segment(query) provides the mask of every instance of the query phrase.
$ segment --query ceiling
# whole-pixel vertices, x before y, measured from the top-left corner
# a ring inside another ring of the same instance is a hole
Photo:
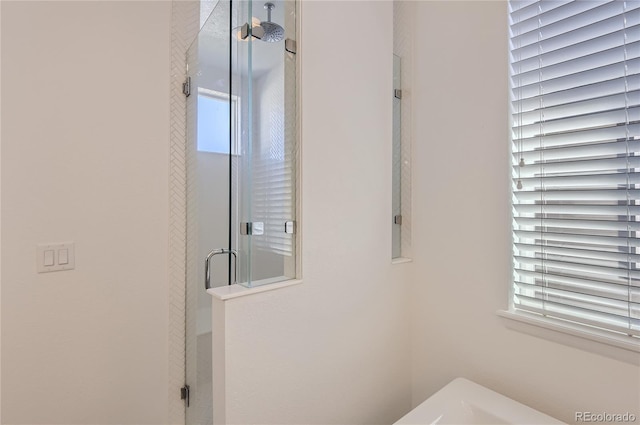
[[[203,66],[219,69],[228,69],[229,63],[229,48],[230,42],[233,51],[234,65],[235,70],[247,75],[249,50],[247,41],[239,40],[237,36],[240,26],[248,21],[249,13],[249,1],[234,2],[230,20],[230,2],[226,0],[217,0],[215,1],[203,1],[201,11],[203,24],[197,39],[190,48],[190,52],[197,47],[198,51],[198,62]],[[251,66],[253,75],[258,76],[275,67],[282,62],[284,53],[284,41],[276,43],[268,43],[254,40],[251,44]],[[288,29],[284,24],[285,16],[285,0],[271,0],[276,5],[272,12],[272,21],[284,27],[289,38]],[[254,23],[267,20],[267,10],[263,8],[264,2],[254,0],[251,5],[252,9],[251,14],[254,18]],[[288,1],[286,6],[289,10],[292,1]]]

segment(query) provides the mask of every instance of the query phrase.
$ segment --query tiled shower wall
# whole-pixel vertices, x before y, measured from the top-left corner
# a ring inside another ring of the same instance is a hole
[[[186,254],[185,249],[186,237],[186,163],[185,150],[186,128],[186,103],[182,88],[185,77],[185,57],[187,49],[199,30],[199,21],[200,1],[172,0],[172,13],[170,111],[170,186],[169,259],[169,360],[169,390],[168,417],[171,424],[184,424],[185,412],[184,402],[179,398],[179,390],[185,383],[185,269]]]

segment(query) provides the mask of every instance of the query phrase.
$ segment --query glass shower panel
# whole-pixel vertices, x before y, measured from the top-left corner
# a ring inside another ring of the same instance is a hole
[[[269,2],[243,1],[234,3],[234,15],[238,17],[237,25],[252,23],[252,36],[234,42],[232,61],[234,70],[233,93],[243,99],[239,117],[242,122],[240,136],[241,154],[233,171],[233,182],[237,181],[238,201],[236,219],[239,230],[237,237],[239,272],[238,282],[246,286],[257,286],[296,277],[295,242],[296,218],[296,72],[294,47],[285,39],[295,39],[295,1],[273,1]]]
[[[214,249],[230,247],[230,172],[231,160],[236,153],[232,135],[236,128],[231,123],[237,99],[230,91],[230,2],[219,0],[187,52],[187,77],[190,84],[187,100],[186,157],[187,179],[187,191],[186,340],[186,381],[189,386],[189,405],[186,411],[186,424],[213,424],[212,387],[212,341],[211,298],[206,292],[204,284],[204,258]],[[211,263],[212,287],[226,285],[231,277],[228,255],[214,256]]]
[[[255,286],[296,277],[295,237],[296,223],[296,151],[297,129],[295,43],[295,2],[281,0],[269,2],[219,0],[202,9],[211,12],[187,53],[187,123],[186,136],[187,198],[186,381],[190,390],[185,424],[212,424],[214,410],[212,392],[212,328],[211,299],[205,290],[205,258],[210,260],[211,288],[237,282],[246,286]],[[230,255],[214,255],[214,251],[237,252],[237,277]]]
[[[399,258],[401,255],[401,226],[402,222],[401,207],[401,196],[402,188],[401,184],[402,164],[401,121],[401,60],[399,56],[393,54],[393,122],[392,145],[392,215],[393,219],[392,226],[392,258]]]

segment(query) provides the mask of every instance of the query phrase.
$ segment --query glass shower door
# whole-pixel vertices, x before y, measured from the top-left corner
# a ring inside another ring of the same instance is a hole
[[[279,0],[268,2],[219,0],[187,53],[187,79],[190,93],[187,98],[187,219],[186,382],[189,387],[189,405],[186,410],[187,425],[213,423],[212,340],[211,296],[205,291],[205,281],[208,275],[211,288],[236,282],[247,287],[296,278],[295,246],[296,174],[296,110],[295,43],[284,41],[295,33],[295,2]],[[237,253],[237,264],[230,255],[218,254]],[[205,273],[205,259],[209,261],[209,273]]]
[[[233,143],[235,126],[231,124],[237,99],[231,92],[230,57],[231,46],[230,1],[219,0],[186,53],[188,94],[187,99],[186,157],[187,179],[186,314],[186,382],[189,387],[189,398],[186,410],[186,424],[213,424],[212,381],[212,342],[211,297],[206,293],[204,260],[214,249],[230,249],[231,191],[230,169],[236,150]],[[218,255],[210,258],[210,286],[228,285],[230,278],[230,260],[227,255]]]

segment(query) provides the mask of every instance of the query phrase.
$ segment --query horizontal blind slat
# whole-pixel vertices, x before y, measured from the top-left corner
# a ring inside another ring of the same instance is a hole
[[[640,173],[611,173],[605,174],[573,176],[545,176],[525,178],[526,177],[518,178],[516,174],[514,177],[514,186],[517,186],[517,182],[520,181],[523,190],[533,190],[537,191],[550,190],[596,190],[619,189],[640,189]]]
[[[523,34],[537,29],[541,26],[540,19],[543,19],[542,25],[548,25],[558,21],[566,21],[569,17],[577,15],[586,11],[601,6],[597,3],[581,2],[566,0],[560,1],[547,1],[543,2],[537,1],[530,4],[525,8],[514,10],[510,13],[510,27],[512,34]]]
[[[519,290],[519,294],[541,299],[561,299],[564,304],[591,310],[602,313],[625,317],[628,312],[628,304],[627,299],[618,299],[607,296],[599,296],[573,290],[571,287],[560,288],[546,282],[541,282],[537,284],[532,284],[524,282],[518,282],[515,287]]]
[[[595,96],[594,92],[591,93],[591,97],[585,97],[581,99],[573,101],[569,101],[565,98],[564,103],[546,104],[547,96],[544,95],[537,97],[538,103],[537,107],[528,111],[520,110],[513,114],[514,125],[519,126],[534,124],[538,124],[560,119],[567,119],[572,117],[611,111],[640,105],[640,89],[633,90],[634,82],[636,86],[640,86],[640,74],[632,82],[624,82],[625,84],[621,86],[622,91],[618,93],[605,93],[601,96]]]
[[[558,302],[558,298],[543,300],[518,293],[515,297],[517,308],[549,316],[576,322],[604,329],[612,330],[617,332],[636,336],[640,336],[640,320],[612,314],[604,313],[572,304],[568,304],[563,302]]]
[[[532,246],[537,250],[541,250],[543,245],[546,246],[564,248],[574,248],[598,252],[606,252],[623,254],[622,258],[627,259],[626,254],[629,253],[636,255],[640,254],[640,244],[637,240],[632,242],[626,238],[591,235],[579,235],[556,233],[544,233],[524,229],[520,230],[514,230],[514,242],[516,245],[521,244],[525,246]]]
[[[518,74],[535,70],[539,70],[544,71],[546,68],[582,58],[588,58],[599,53],[614,49],[622,48],[624,50],[629,50],[629,44],[640,41],[640,25],[637,24],[633,26],[606,34],[557,49],[539,54],[535,56],[518,60],[512,61],[512,69]]]
[[[633,105],[627,109],[623,108],[607,111],[567,117],[542,123],[535,123],[521,126],[514,132],[518,138],[524,138],[537,137],[579,131],[592,130],[596,130],[600,128],[618,126],[627,122],[636,124],[640,122],[640,106]]]
[[[574,278],[562,276],[558,276],[537,272],[516,269],[514,272],[514,279],[516,283],[532,285],[546,286],[567,291],[580,293],[623,301],[626,301],[631,293],[631,300],[637,303],[640,302],[640,287],[629,287],[629,285],[615,284],[610,284],[582,278]]]
[[[516,91],[514,94],[519,109],[516,113],[524,113],[532,111],[540,110],[542,105],[547,108],[579,102],[614,95],[640,90],[640,73],[628,74],[625,77],[625,71],[621,65],[620,76],[616,78],[598,78],[598,80],[585,85],[567,85],[567,88],[559,87],[552,91],[548,89],[548,85],[545,84],[544,93],[539,94],[537,93],[530,97],[525,98]],[[637,64],[640,66],[640,59]]]
[[[616,173],[627,174],[636,173],[640,172],[640,156],[633,156],[625,157],[620,156],[613,158],[581,159],[567,158],[550,162],[541,161],[540,163],[535,163],[528,165],[518,166],[519,176],[523,178],[536,177],[582,176],[587,175],[611,174]]]
[[[585,146],[609,142],[623,142],[631,138],[635,140],[639,138],[640,130],[640,123],[631,123],[628,125],[620,125],[590,129],[578,129],[573,131],[560,134],[548,134],[544,136],[544,149],[547,150],[555,148]],[[521,137],[518,133],[518,129],[514,129],[512,135],[514,152],[525,152],[538,151],[542,149],[539,137]]]
[[[560,261],[531,258],[517,255],[514,260],[514,268],[522,270],[544,273],[545,275],[567,277],[572,278],[593,280],[605,284],[612,284],[632,286],[640,286],[640,276],[637,271],[628,272],[627,270],[616,268],[609,268],[602,266],[594,266]]]
[[[569,26],[560,21],[554,25],[548,25],[511,39],[513,61],[519,61],[538,56],[539,52],[549,52],[586,42],[593,39],[611,34],[639,24],[640,18],[636,13],[629,13],[624,16],[613,14],[616,9],[621,11],[623,7],[622,2],[614,2],[609,13],[598,18],[589,24],[585,23],[590,20],[588,14],[581,15],[581,20],[574,25]],[[596,9],[591,11],[595,15],[603,10]]]
[[[553,148],[545,147],[544,152],[540,146],[531,146],[531,150],[519,152],[517,151],[513,152],[517,159],[518,165],[521,158],[527,165],[558,163],[556,162],[617,158],[626,156],[627,151],[630,156],[640,156],[640,137],[639,139],[608,142],[583,145],[552,147]]]
[[[546,232],[581,235],[610,236],[614,237],[631,238],[636,238],[640,237],[640,222],[636,221],[631,222],[625,221],[600,221],[578,220],[568,220],[548,218],[541,220],[540,218],[520,217],[515,216],[514,219],[514,230],[528,230],[540,232]]]
[[[637,63],[640,56],[640,41],[628,41],[626,45],[614,47],[581,57],[569,58],[554,64],[538,64],[527,69],[516,65],[511,66],[511,78],[513,89],[521,91],[518,98],[526,98],[536,95],[543,89],[547,93],[563,90],[575,86],[586,85],[635,73]],[[540,87],[540,83],[544,83],[544,87]],[[625,65],[635,65],[629,67]]]
[[[637,263],[640,265],[640,257],[636,254],[625,252],[613,252],[605,250],[585,249],[582,246],[574,247],[561,246],[561,244],[554,244],[545,239],[538,244],[529,244],[516,241],[514,245],[517,254],[522,257],[547,259],[555,261],[564,261],[574,264],[584,264],[594,266],[613,268],[633,269]]]
[[[599,205],[638,205],[640,197],[640,189],[634,189],[630,190],[624,189],[612,189],[610,190],[577,190],[555,191],[551,190],[539,191],[518,191],[514,195],[517,200],[517,204],[558,204]]]
[[[605,20],[622,17],[623,12],[629,13],[640,6],[635,3],[631,3],[626,6],[620,1],[612,1],[602,4],[580,1],[576,1],[556,9],[554,13],[541,13],[526,20],[513,21],[519,17],[512,17],[510,28],[512,48],[515,52],[519,48],[557,37],[561,35],[596,25]]]

